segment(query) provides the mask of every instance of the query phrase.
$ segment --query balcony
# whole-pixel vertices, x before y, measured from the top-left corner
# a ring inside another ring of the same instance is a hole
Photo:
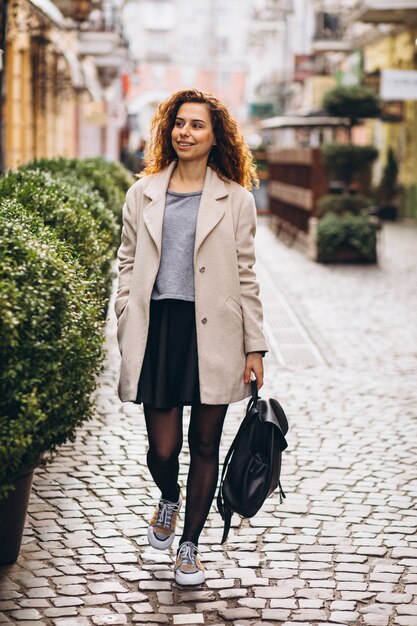
[[[352,20],[375,24],[406,24],[413,25],[417,24],[417,0],[362,0],[358,4],[352,16]]]
[[[62,13],[65,17],[69,17],[73,19],[78,22],[86,20],[90,12],[97,4],[97,0],[95,2],[92,0],[54,0],[54,3],[57,7]]]
[[[108,86],[116,77],[122,67],[126,64],[128,57],[128,51],[121,36],[117,32],[111,31],[79,31],[79,47],[78,51],[81,56],[92,57],[99,74],[100,80],[103,86]]]
[[[312,50],[316,53],[339,52],[350,52],[352,48],[351,44],[346,38],[346,27],[341,14],[320,11],[316,13],[316,28],[312,44]]]

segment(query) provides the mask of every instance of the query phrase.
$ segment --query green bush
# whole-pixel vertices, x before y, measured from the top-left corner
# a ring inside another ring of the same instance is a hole
[[[335,254],[342,249],[352,249],[360,253],[360,260],[364,262],[374,263],[377,259],[376,254],[376,226],[367,217],[348,214],[341,216],[332,213],[328,213],[319,221],[317,229],[317,260],[326,264],[335,260]]]
[[[360,215],[363,210],[373,205],[372,199],[366,196],[360,194],[356,195],[350,195],[344,194],[338,195],[328,194],[319,199],[318,206],[318,216],[321,217],[328,213],[333,213],[338,215],[342,215],[346,213],[350,213],[354,215]]]
[[[0,181],[0,198],[12,198],[17,200],[29,211],[39,216],[47,226],[52,227],[59,239],[65,242],[87,271],[89,277],[96,285],[97,291],[104,301],[109,294],[111,279],[111,266],[117,241],[117,228],[114,217],[97,194],[93,193],[88,185],[71,181],[51,172],[22,168],[5,175]]]
[[[117,162],[108,162],[101,158],[89,158],[80,160],[74,159],[69,159],[61,157],[56,159],[42,159],[36,160],[22,167],[21,170],[32,169],[38,169],[45,170],[54,174],[60,174],[69,175],[73,180],[86,182],[90,186],[97,191],[107,206],[113,213],[116,219],[117,224],[121,225],[121,213],[126,191],[133,184],[134,179],[130,172],[121,164]],[[119,231],[117,236],[120,237]]]
[[[362,178],[370,176],[371,167],[378,155],[378,151],[373,145],[363,146],[348,144],[327,143],[322,146],[322,153],[325,167],[329,177],[344,181],[346,185],[352,183],[355,178]]]
[[[52,451],[67,440],[74,440],[76,427],[92,415],[91,393],[97,385],[97,376],[101,369],[104,321],[100,319],[101,302],[85,267],[74,258],[74,248],[59,240],[51,227],[44,224],[45,215],[37,215],[15,200],[0,200],[0,360],[2,364],[2,374],[0,378],[0,497],[4,497],[10,489],[13,480],[25,466],[37,465],[41,452]],[[37,197],[46,211],[46,184]],[[27,189],[29,195],[28,204],[35,200],[30,184]],[[52,198],[55,192],[52,185]]]

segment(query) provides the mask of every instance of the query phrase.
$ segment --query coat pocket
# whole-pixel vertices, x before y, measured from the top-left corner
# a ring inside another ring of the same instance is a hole
[[[117,320],[117,340],[119,344],[119,348],[121,352],[121,345],[127,317],[129,303],[127,303],[119,316]]]
[[[226,301],[226,302],[230,308],[231,308],[239,315],[241,319],[243,319],[243,315],[241,306],[235,299],[230,296],[229,296]]]

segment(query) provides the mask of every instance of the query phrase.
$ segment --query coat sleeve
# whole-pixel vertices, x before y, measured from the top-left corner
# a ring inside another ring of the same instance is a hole
[[[134,198],[131,190],[128,190],[123,208],[123,222],[121,238],[121,243],[117,251],[118,265],[118,284],[114,307],[117,319],[119,318],[125,307],[129,297],[133,266],[136,248],[137,228],[137,218]]]
[[[242,308],[244,327],[244,342],[245,353],[254,352],[265,352],[269,350],[263,330],[263,313],[262,306],[259,296],[259,286],[253,266],[256,262],[254,241],[256,230],[256,210],[253,196],[248,192],[241,206],[239,214],[236,232],[236,245],[240,283]]]

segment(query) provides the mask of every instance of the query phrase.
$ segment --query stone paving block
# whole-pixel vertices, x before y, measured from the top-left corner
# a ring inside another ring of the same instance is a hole
[[[220,616],[227,621],[239,620],[249,618],[255,618],[259,616],[259,614],[256,610],[248,608],[238,607],[240,608],[231,608],[220,610],[219,613]]]
[[[139,613],[146,613],[151,612],[154,610],[149,602],[142,602],[139,604],[132,604],[131,607],[134,612]]]
[[[44,611],[43,612],[46,617],[54,618],[55,617],[77,616],[78,613],[77,608],[73,607],[62,607],[60,608],[49,608]]]
[[[417,598],[414,598],[412,604],[402,605],[397,605],[396,607],[397,615],[410,615],[417,616]]]
[[[239,606],[257,609],[265,608],[266,604],[266,599],[258,598],[248,598],[246,597],[242,599],[239,599],[237,603]]]
[[[117,613],[124,614],[128,614],[132,613],[132,611],[128,604],[115,602],[111,604],[111,606]]]
[[[126,615],[114,614],[106,614],[108,615],[103,615],[95,617],[92,617],[92,621],[95,625],[100,626],[105,626],[115,624],[115,625],[128,624]]]
[[[155,614],[153,615],[133,615],[131,618],[133,623],[140,623],[149,625],[150,624],[168,624],[169,620],[168,616],[161,614]]]
[[[383,615],[384,614],[372,613],[368,613],[364,615],[363,619],[364,623],[368,626],[388,626],[389,622],[389,616]]]
[[[414,616],[397,616],[394,621],[393,624],[395,626],[416,626],[416,621]]]
[[[104,594],[114,592],[128,592],[128,588],[117,581],[113,580],[108,580],[108,581],[88,583],[87,586],[92,594]]]
[[[51,602],[57,607],[64,607],[79,606],[83,604],[84,604],[84,600],[81,598],[69,596],[57,596],[51,598]]]
[[[274,623],[279,623],[284,620],[288,619],[290,615],[290,611],[282,609],[262,609],[262,621],[266,620],[270,620]]]
[[[11,611],[11,617],[19,621],[25,622],[29,620],[40,620],[42,617],[41,613],[35,609],[31,609],[20,609]]]
[[[360,616],[359,612],[355,611],[332,611],[330,615],[330,620],[335,622],[345,624],[357,624],[358,620]]]
[[[46,608],[50,607],[50,603],[45,599],[39,598],[41,599],[32,599],[22,598],[20,601],[20,606],[23,608]]]
[[[204,624],[204,615],[201,613],[196,613],[192,615],[173,615],[173,622],[174,626],[193,625]]]
[[[108,604],[115,601],[116,599],[115,595],[103,593],[88,595],[84,595],[83,598],[84,601],[87,606],[98,606]]]

